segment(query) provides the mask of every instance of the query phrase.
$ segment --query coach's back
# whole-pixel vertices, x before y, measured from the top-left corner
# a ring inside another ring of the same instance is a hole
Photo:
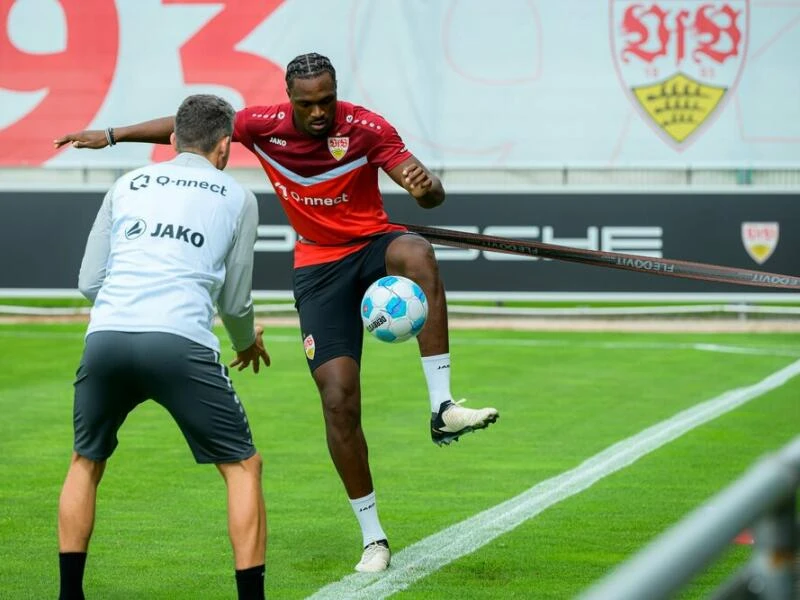
[[[104,330],[123,331],[158,331],[177,334],[218,350],[219,342],[211,330],[215,305],[224,286],[239,286],[239,281],[226,281],[226,263],[247,263],[251,273],[253,260],[244,253],[241,260],[231,254],[243,219],[258,219],[255,196],[203,157],[192,153],[181,153],[173,160],[144,167],[122,176],[107,193],[91,234],[107,233],[110,245],[104,273],[92,272],[91,261],[83,261],[79,279],[79,288],[84,295],[95,300],[87,333]],[[246,308],[239,302],[230,308],[235,312]],[[247,250],[252,257],[252,244]]]

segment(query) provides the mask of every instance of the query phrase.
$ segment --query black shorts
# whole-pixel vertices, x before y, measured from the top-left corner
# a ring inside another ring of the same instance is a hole
[[[344,356],[352,357],[359,364],[361,359],[364,332],[360,312],[360,302],[367,288],[377,279],[386,275],[385,256],[388,245],[396,238],[403,235],[414,235],[404,231],[396,231],[376,236],[368,245],[341,259],[327,263],[294,269],[294,289],[295,305],[299,314],[301,335],[308,364],[312,372],[318,367],[329,360]]]
[[[140,403],[151,398],[166,408],[180,428],[198,464],[236,462],[252,457],[256,453],[244,408],[233,389],[226,367],[219,363],[219,355],[209,348],[177,335],[157,332],[134,333],[110,331],[98,331],[88,335],[74,386],[74,450],[80,455],[95,461],[103,461],[110,457],[118,444],[117,433],[129,413]]]

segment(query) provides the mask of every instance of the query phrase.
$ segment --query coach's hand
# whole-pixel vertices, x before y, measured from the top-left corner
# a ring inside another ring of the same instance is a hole
[[[54,140],[54,147],[59,148],[66,144],[70,144],[75,148],[81,148],[100,149],[108,146],[108,140],[104,130],[85,130],[80,132],[70,133]]]
[[[260,361],[263,361],[265,366],[270,366],[270,358],[266,350],[262,339],[263,331],[263,327],[257,326],[255,330],[256,334],[256,338],[253,344],[246,349],[241,351],[237,351],[237,357],[228,365],[232,368],[238,366],[238,370],[241,371],[249,367],[252,362],[253,372],[258,374],[260,366]]]

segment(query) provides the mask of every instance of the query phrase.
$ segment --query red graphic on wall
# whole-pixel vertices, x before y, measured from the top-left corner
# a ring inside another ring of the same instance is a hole
[[[226,86],[238,92],[242,97],[245,105],[265,105],[286,101],[284,71],[282,67],[263,57],[235,49],[236,45],[246,37],[282,4],[285,0],[217,0],[214,4],[223,5],[223,9],[181,47],[180,51],[184,80],[188,84],[212,84]],[[259,166],[258,162],[248,150],[238,144],[233,144],[231,153],[230,166]],[[169,159],[175,154],[170,146],[155,146],[152,155],[154,161]],[[165,4],[210,4],[209,0],[161,0]]]
[[[117,12],[114,0],[61,0],[60,4],[67,30],[65,50],[48,54],[26,52],[13,44],[9,31],[9,16],[15,0],[0,0],[0,88],[14,92],[45,92],[45,97],[20,119],[0,131],[0,164],[40,164],[59,152],[53,147],[52,140],[64,132],[84,129],[93,119],[108,93],[116,66],[119,42]]]

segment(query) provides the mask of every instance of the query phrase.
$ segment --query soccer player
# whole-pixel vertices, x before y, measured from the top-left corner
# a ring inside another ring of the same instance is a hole
[[[379,520],[366,443],[361,424],[360,363],[364,330],[359,315],[359,300],[370,283],[386,274],[404,275],[422,286],[429,302],[428,321],[417,338],[431,406],[430,431],[433,442],[446,445],[468,432],[485,427],[499,418],[495,408],[469,409],[453,401],[450,388],[450,362],[446,300],[432,245],[423,238],[389,222],[378,186],[378,168],[382,169],[424,208],[435,208],[446,199],[440,180],[409,152],[393,126],[377,114],[365,108],[337,99],[336,73],[329,59],[314,52],[296,57],[288,64],[285,77],[289,102],[271,106],[249,106],[237,112],[233,137],[256,155],[299,238],[294,251],[294,293],[305,354],[322,401],[328,448],[362,530],[363,552],[355,570],[366,572],[382,571],[389,566],[391,556],[386,535]],[[78,148],[102,148],[121,141],[165,143],[173,129],[173,118],[167,117],[116,129],[81,131],[54,140],[57,147],[68,143]]]
[[[83,599],[83,574],[95,517],[96,495],[106,464],[118,444],[117,433],[129,412],[149,398],[164,406],[179,426],[197,463],[215,463],[227,486],[229,534],[233,550],[238,599],[264,599],[266,516],[261,481],[262,459],[257,453],[244,409],[219,358],[220,344],[212,329],[215,303],[237,355],[230,366],[259,372],[259,363],[270,364],[259,327],[255,327],[251,296],[253,255],[259,213],[255,196],[222,171],[228,162],[235,110],[223,99],[209,95],[188,96],[177,111],[172,142],[178,154],[173,160],[134,170],[118,179],[105,196],[87,241],[79,276],[79,291],[93,303],[83,352],[74,387],[74,451],[59,502],[58,525],[61,600]]]

